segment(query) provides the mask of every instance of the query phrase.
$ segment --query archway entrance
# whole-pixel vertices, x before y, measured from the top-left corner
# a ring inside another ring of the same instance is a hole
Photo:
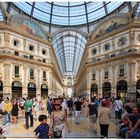
[[[102,97],[104,98],[108,97],[109,99],[111,96],[111,84],[109,82],[105,82],[103,85],[102,89],[103,93],[102,91]]]
[[[138,80],[136,84],[136,98],[139,99],[140,99],[140,80]]]
[[[41,97],[46,98],[48,95],[48,88],[46,84],[42,84],[41,87]]]
[[[120,80],[119,82],[118,80],[117,87],[117,96],[120,96],[122,98],[126,98],[127,96],[127,82],[124,80]]]
[[[28,85],[28,97],[32,98],[36,98],[36,85],[34,83],[30,82]]]
[[[0,82],[0,97],[2,100],[3,96],[3,84],[1,80]]]
[[[91,92],[90,97],[93,98],[91,97],[96,97],[98,94],[98,88],[97,83],[96,85],[95,83],[91,85]]]
[[[15,98],[22,97],[22,84],[18,81],[14,81],[12,84],[12,98]]]

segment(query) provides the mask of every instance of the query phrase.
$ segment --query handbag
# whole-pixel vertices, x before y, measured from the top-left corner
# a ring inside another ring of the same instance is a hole
[[[62,136],[62,130],[58,130],[53,132],[53,137],[56,138],[61,138]]]

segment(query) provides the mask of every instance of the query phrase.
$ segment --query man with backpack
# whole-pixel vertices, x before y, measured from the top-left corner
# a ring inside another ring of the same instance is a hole
[[[33,127],[33,116],[32,112],[33,108],[33,104],[29,97],[27,97],[27,99],[25,103],[24,102],[25,112],[25,118],[26,124],[26,128],[29,129],[29,117],[30,119],[30,127]]]

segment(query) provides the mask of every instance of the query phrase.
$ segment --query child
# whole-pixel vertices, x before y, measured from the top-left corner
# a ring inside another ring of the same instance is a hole
[[[40,120],[38,121],[42,123],[34,130],[36,137],[37,138],[41,139],[42,137],[42,139],[45,138],[43,139],[49,138],[49,125],[47,123],[47,119],[46,115],[40,115],[38,120]]]

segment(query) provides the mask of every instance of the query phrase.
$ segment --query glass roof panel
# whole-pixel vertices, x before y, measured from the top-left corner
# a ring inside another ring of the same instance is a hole
[[[30,5],[28,4],[30,3],[20,2],[15,2],[16,6],[20,7],[21,9],[22,10],[28,14],[30,15],[31,13],[32,6]]]
[[[70,17],[70,25],[77,25],[81,23],[83,23],[83,24],[87,22],[86,20],[86,16],[84,15],[85,16],[72,17]]]
[[[68,7],[63,7],[55,6],[54,4],[53,9],[53,13],[52,14],[56,16],[59,16],[64,17],[62,16],[67,17],[68,17]]]
[[[66,17],[67,18],[62,17],[54,16],[52,18],[52,23],[62,25],[68,25],[68,18]]]
[[[35,8],[42,10],[42,11],[50,14],[51,12],[51,4],[43,2],[36,2],[35,4]]]
[[[87,6],[88,13],[90,13],[97,10],[102,7],[103,7],[103,2],[90,2],[92,3],[88,3]]]
[[[106,5],[107,7],[108,12],[110,13],[111,12],[122,4],[124,2],[116,2],[114,3],[109,3]]]
[[[40,11],[36,9],[34,9],[33,16],[38,19],[40,19],[45,22],[45,21],[50,22],[50,14],[47,14]]]
[[[0,21],[3,21],[4,19],[4,17],[0,8]]]
[[[95,20],[99,19],[104,16],[105,16],[105,11],[103,6],[101,9],[100,7],[100,9],[90,13],[88,15],[89,22],[92,22],[94,18],[94,20]]]
[[[70,16],[76,16],[85,15],[85,5],[80,5],[82,6],[74,7],[70,7]]]
[[[55,5],[64,6],[68,6],[68,2],[54,2]]]

